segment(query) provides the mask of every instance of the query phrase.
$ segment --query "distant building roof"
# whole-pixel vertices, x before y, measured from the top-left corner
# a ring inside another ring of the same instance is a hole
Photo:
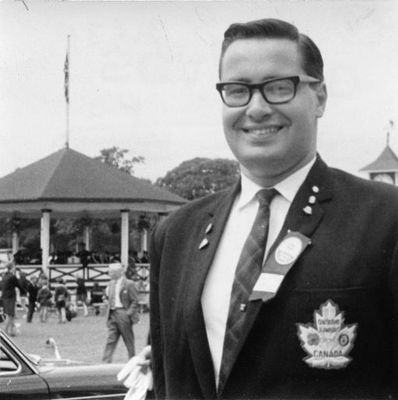
[[[20,204],[27,203],[37,203],[37,207],[41,205],[59,203],[73,203],[86,204],[115,203],[114,209],[126,203],[131,204],[140,203],[165,205],[174,207],[183,204],[186,200],[178,196],[141,179],[135,177],[71,149],[65,148],[25,167],[18,169],[12,173],[0,179],[0,212],[2,205],[16,203]]]
[[[383,151],[375,161],[364,167],[359,171],[372,172],[393,172],[398,171],[398,158],[391,148],[387,145]]]

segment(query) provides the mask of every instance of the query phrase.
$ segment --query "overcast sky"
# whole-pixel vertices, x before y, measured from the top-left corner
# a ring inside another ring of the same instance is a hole
[[[64,94],[64,66],[68,33],[70,36],[70,147],[89,156],[97,156],[101,149],[113,146],[130,149],[132,154],[145,156],[145,164],[136,168],[136,175],[154,180],[184,161],[196,157],[233,158],[224,139],[221,121],[221,102],[215,89],[219,52],[223,33],[230,23],[268,17],[284,19],[295,24],[319,45],[324,58],[329,97],[326,112],[319,125],[319,152],[328,163],[354,173],[377,157],[385,145],[388,120],[398,121],[398,0],[359,1],[335,0],[280,1],[164,1],[160,2],[48,1],[11,1],[0,1],[0,177],[8,174],[64,147],[66,136],[66,106]],[[395,129],[391,137],[391,147],[398,153],[398,135]]]

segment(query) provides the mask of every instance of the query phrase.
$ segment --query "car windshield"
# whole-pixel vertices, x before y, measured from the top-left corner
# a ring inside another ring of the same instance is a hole
[[[36,365],[37,367],[40,364],[41,358],[39,355],[33,354],[26,354],[26,355],[32,363]]]

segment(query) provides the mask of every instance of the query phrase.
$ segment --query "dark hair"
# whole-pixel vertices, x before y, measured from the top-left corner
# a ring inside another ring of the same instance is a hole
[[[221,78],[221,68],[224,55],[229,46],[235,41],[242,39],[264,38],[277,39],[287,39],[296,42],[300,53],[302,57],[302,66],[304,70],[308,75],[319,79],[323,82],[323,60],[320,51],[316,45],[307,35],[300,33],[294,25],[284,21],[276,19],[262,19],[260,20],[252,21],[245,23],[234,23],[225,31],[222,46],[219,64],[219,75]]]

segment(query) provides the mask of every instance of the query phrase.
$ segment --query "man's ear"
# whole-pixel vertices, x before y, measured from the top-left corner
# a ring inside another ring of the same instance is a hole
[[[316,117],[318,118],[322,117],[325,110],[326,105],[327,101],[327,89],[326,84],[323,82],[318,85],[317,84],[316,93],[316,99],[317,103],[316,110]]]

